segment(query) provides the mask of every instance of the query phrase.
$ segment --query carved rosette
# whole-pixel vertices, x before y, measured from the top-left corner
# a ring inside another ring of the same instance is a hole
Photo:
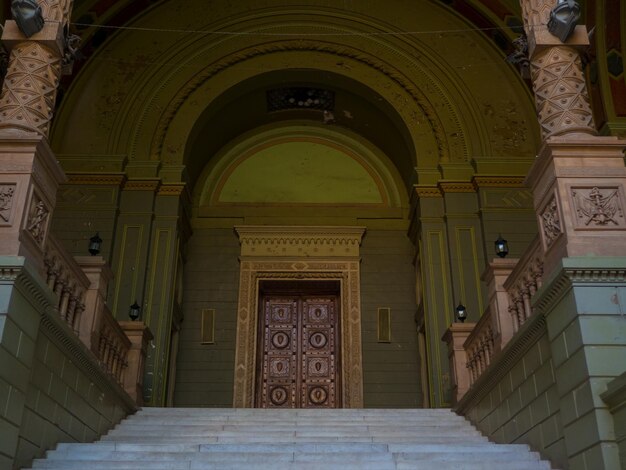
[[[551,247],[554,242],[562,232],[561,220],[557,203],[554,195],[548,204],[547,204],[540,217],[540,221],[542,229],[545,246],[547,248]]]
[[[55,51],[33,41],[26,41],[15,46],[11,52],[8,71],[5,79],[0,97],[0,128],[8,127],[37,132],[45,136],[48,135],[50,122],[52,118],[58,83],[61,72],[61,57]]]
[[[554,46],[536,53],[531,62],[531,71],[536,104],[539,120],[544,138],[570,132],[596,133],[582,68],[580,56],[574,48],[563,46]]]

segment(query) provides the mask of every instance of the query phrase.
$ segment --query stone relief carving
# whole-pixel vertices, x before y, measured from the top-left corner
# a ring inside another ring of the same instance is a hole
[[[551,201],[549,202],[541,215],[542,226],[545,243],[547,247],[550,247],[557,237],[562,233],[561,224],[556,198],[552,197]]]
[[[27,223],[26,229],[40,245],[42,245],[46,234],[47,224],[50,213],[44,202],[35,196],[32,200]]]
[[[602,227],[623,225],[624,217],[618,190],[617,188],[602,188],[594,187],[590,189],[580,188],[572,188],[571,193],[578,220],[586,226],[595,226]]]
[[[10,219],[12,205],[15,192],[15,186],[11,184],[12,185],[0,185],[0,223],[9,223]]]

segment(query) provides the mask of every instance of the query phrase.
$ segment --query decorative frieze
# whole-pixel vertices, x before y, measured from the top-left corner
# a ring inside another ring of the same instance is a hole
[[[600,188],[596,186],[592,187],[571,187],[571,194],[572,204],[575,210],[576,214],[575,220],[578,227],[605,229],[613,227],[619,227],[624,226],[624,212],[619,189],[617,186]]]
[[[234,227],[240,239],[242,256],[321,257],[358,257],[362,237],[365,231],[364,227],[275,227],[267,226],[259,227],[250,226],[246,227]]]

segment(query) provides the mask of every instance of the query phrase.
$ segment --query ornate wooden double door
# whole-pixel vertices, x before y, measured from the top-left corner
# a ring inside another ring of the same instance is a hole
[[[308,293],[297,294],[288,293],[284,294],[265,294],[260,297],[259,353],[256,406],[264,408],[333,408],[340,407],[340,363],[338,295],[334,294]]]

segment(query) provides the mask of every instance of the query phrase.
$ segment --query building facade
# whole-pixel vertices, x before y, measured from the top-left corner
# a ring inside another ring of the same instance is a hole
[[[547,30],[552,0],[390,1],[145,1],[39,0],[44,28],[27,38],[6,5],[3,39],[8,61],[0,101],[0,252],[3,272],[0,357],[0,435],[9,436],[0,450],[0,463],[17,466],[62,439],[91,440],[135,407],[122,389],[133,390],[135,403],[153,406],[242,407],[456,407],[497,441],[531,443],[560,467],[614,469],[624,451],[623,380],[626,334],[623,311],[626,300],[625,184],[626,86],[622,57],[626,48],[625,1],[586,2],[577,26],[564,42]],[[455,307],[465,305],[468,315],[462,370],[442,336],[457,337]],[[513,262],[494,261],[494,240],[506,237]],[[534,274],[514,295],[516,274],[537,255]],[[120,377],[134,363],[145,370],[129,387]],[[91,237],[98,233],[102,240],[99,256],[86,258]],[[139,323],[127,324],[132,304],[139,306]],[[477,334],[494,317],[488,340]],[[581,425],[596,430],[575,441]],[[115,340],[120,323],[127,336]],[[74,329],[81,341],[65,339]]]

